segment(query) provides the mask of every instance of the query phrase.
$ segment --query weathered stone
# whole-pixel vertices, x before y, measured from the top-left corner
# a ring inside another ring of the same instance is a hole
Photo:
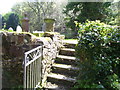
[[[60,35],[60,33],[54,32],[45,32],[44,35],[46,37],[50,37],[51,38],[55,35]]]
[[[25,12],[24,17],[22,20],[22,30],[25,32],[29,32],[29,20],[27,16],[27,12],[26,14]]]
[[[31,43],[31,35],[29,34],[25,34],[25,40],[27,40],[27,43]],[[26,43],[26,42],[25,41],[25,43]]]
[[[43,45],[43,52],[42,69],[42,77],[43,79],[42,84],[44,83],[47,77],[47,75],[50,71],[51,70],[51,66],[53,63],[55,59],[56,58],[60,48],[62,47],[62,43],[63,37],[62,39],[59,33],[46,33],[46,36],[44,37],[35,37],[30,34],[26,33],[28,34],[16,33],[18,34],[11,33],[7,33],[7,32],[3,34],[2,39],[3,37],[3,41],[2,45],[3,45],[4,56],[3,58],[6,63],[3,64],[5,64],[4,66],[5,68],[7,64],[8,65],[10,69],[10,72],[13,72],[13,68],[16,68],[19,70],[17,72],[16,69],[15,70],[16,74],[15,79],[13,79],[13,83],[14,82],[16,81],[14,80],[18,78],[16,76],[18,76],[19,80],[17,81],[23,80],[23,68],[21,67],[23,67],[24,53],[29,50],[38,46]],[[12,81],[9,81],[9,83],[12,83]],[[22,75],[22,76],[19,76],[18,74]],[[19,65],[19,68],[16,66]],[[6,84],[9,86],[11,85]],[[14,61],[14,65],[13,63]]]
[[[16,37],[18,37],[17,42],[18,45],[23,44],[24,44],[24,36],[25,35],[21,34]]]
[[[50,32],[54,32],[54,28],[55,20],[54,19],[46,18],[45,20],[44,18],[45,26],[45,31]]]

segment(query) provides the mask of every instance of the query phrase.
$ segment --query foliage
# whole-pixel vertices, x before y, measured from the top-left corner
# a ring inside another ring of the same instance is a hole
[[[68,16],[65,18],[67,27],[71,28],[71,29],[75,30],[75,26],[74,21],[78,21],[81,22],[81,23],[86,21],[87,19],[92,21],[97,20],[99,20],[105,22],[110,22],[112,18],[112,21],[116,15],[115,15],[110,7],[112,4],[112,2],[69,2],[66,6],[64,10],[64,13]]]
[[[3,16],[2,17],[2,28],[4,28],[5,20]]]
[[[7,21],[9,17],[9,15],[13,12],[10,12],[6,13],[6,14],[2,16],[2,28],[4,28],[5,30],[6,25],[5,24]]]
[[[15,31],[17,27],[19,24],[19,18],[17,14],[13,13],[9,13],[4,16],[6,21],[6,25],[5,29],[10,29],[8,28],[12,27],[14,31]]]
[[[5,21],[7,21],[11,13],[12,15],[12,12],[11,12],[9,12],[4,15],[3,16]]]
[[[120,55],[119,57],[120,51],[120,32],[116,26],[111,26],[101,22],[97,20],[98,21],[87,21],[83,24],[76,22],[75,22],[79,29],[78,34],[79,32],[78,40],[79,38],[79,42],[77,46],[76,45],[77,58],[81,60],[80,61],[79,65],[81,69],[78,78],[78,84],[74,87],[85,88],[112,88],[116,89],[120,88],[120,67]]]
[[[42,30],[42,26],[44,22],[44,19],[47,18],[51,18],[56,19],[56,28],[60,30],[58,27],[62,27],[64,21],[63,19],[64,15],[62,13],[62,9],[64,5],[64,3],[59,3],[51,2],[47,1],[49,2],[42,2],[38,0],[34,1],[36,2],[31,2],[27,1],[25,2],[19,3],[13,6],[12,11],[21,15],[25,12],[27,12],[28,16],[30,20],[30,28],[31,32],[35,31],[36,30],[40,31]]]

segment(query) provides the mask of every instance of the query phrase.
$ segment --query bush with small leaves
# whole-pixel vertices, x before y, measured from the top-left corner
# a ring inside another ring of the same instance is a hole
[[[76,47],[76,56],[80,61],[80,63],[78,64],[81,69],[78,76],[78,83],[74,86],[77,88],[104,88],[108,89],[109,88],[116,89],[120,88],[120,54],[120,30],[115,26],[111,26],[101,22],[97,20],[98,21],[87,21],[83,24],[79,23],[75,21],[76,26],[79,28],[78,35],[79,35],[78,38],[79,41]]]

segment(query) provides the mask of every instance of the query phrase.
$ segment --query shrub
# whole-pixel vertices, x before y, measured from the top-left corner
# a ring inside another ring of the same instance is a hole
[[[83,24],[76,22],[75,22],[77,27],[79,28],[78,34],[79,34],[78,38],[79,40],[78,44],[76,47],[76,56],[79,60],[80,58],[80,63],[78,64],[81,69],[78,76],[78,80],[76,85],[74,86],[77,88],[109,88],[116,89],[120,88],[119,80],[120,78],[120,40],[120,31],[114,26],[106,25],[105,23],[101,23],[101,22],[97,20],[98,21],[87,21]]]

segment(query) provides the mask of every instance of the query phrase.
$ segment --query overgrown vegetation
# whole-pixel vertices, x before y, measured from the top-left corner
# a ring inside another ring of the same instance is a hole
[[[75,21],[76,25],[79,29],[78,33],[79,33],[78,39],[79,39],[78,45],[76,46],[76,50],[77,54],[76,55],[77,57],[80,61],[80,63],[78,64],[81,69],[78,76],[78,80],[76,86],[75,84],[75,88],[93,88],[116,89],[120,89],[120,51],[120,30],[114,26],[106,25],[106,24],[99,21],[87,21],[83,24],[76,22]]]
[[[65,19],[67,28],[66,30],[67,30],[71,29],[73,32],[73,36],[71,33],[72,37],[77,36],[77,29],[76,29],[74,21],[78,21],[82,23],[83,23],[87,20],[96,21],[94,20],[99,20],[105,23],[116,24],[118,19],[117,16],[119,16],[118,13],[118,2],[114,3],[116,2],[105,2],[105,0],[102,1],[104,2],[68,2],[68,3],[63,11],[66,15]],[[68,32],[69,34],[69,31]]]

